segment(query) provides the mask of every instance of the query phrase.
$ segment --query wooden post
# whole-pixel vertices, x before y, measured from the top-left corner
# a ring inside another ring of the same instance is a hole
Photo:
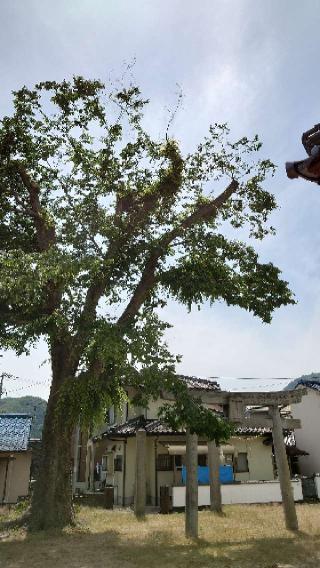
[[[186,497],[185,520],[185,533],[187,537],[196,538],[198,537],[198,436],[195,434],[191,434],[189,429],[187,429],[186,436]]]
[[[210,491],[210,510],[218,513],[222,513],[222,498],[221,494],[220,471],[220,454],[219,447],[214,440],[208,442],[208,463],[209,469]]]
[[[89,472],[89,490],[91,491],[95,491],[95,445],[93,442],[91,445],[90,457]]]
[[[134,510],[136,518],[141,518],[145,516],[146,500],[146,431],[143,429],[139,429],[136,433],[136,455],[135,478],[135,489]]]
[[[80,424],[78,423],[74,430],[74,439],[73,460],[73,466],[72,487],[72,492],[73,496],[75,495],[76,491],[76,485],[78,476],[79,462],[79,451],[80,429]]]
[[[156,439],[154,443],[154,462],[155,472],[154,470],[155,476],[155,488],[154,486],[155,494],[155,505],[158,506],[158,479],[157,460],[157,454],[158,440]]]
[[[290,476],[290,472],[287,457],[283,434],[283,430],[281,418],[278,406],[274,406],[269,408],[272,416],[273,424],[272,435],[278,473],[280,484],[286,524],[287,529],[295,531],[298,530],[298,523],[293,493]]]
[[[123,462],[122,481],[122,506],[125,507],[126,503],[126,495],[125,497],[126,491],[126,473],[127,463],[126,465],[127,457],[127,439],[125,439],[123,443]]]

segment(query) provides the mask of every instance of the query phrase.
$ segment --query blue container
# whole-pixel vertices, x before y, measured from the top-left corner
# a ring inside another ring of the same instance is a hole
[[[234,480],[233,475],[233,469],[231,465],[220,465],[220,482],[223,484],[233,483]],[[198,466],[198,485],[209,485],[209,466]],[[186,468],[184,465],[182,468],[182,483],[185,484],[186,482]]]

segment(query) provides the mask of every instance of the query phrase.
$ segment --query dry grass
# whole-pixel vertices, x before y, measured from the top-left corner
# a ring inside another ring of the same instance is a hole
[[[0,568],[135,568],[172,568],[207,568],[320,568],[320,504],[304,504],[297,507],[300,525],[300,532],[294,535],[284,529],[282,508],[278,506],[225,506],[225,515],[220,517],[205,511],[199,514],[200,538],[196,543],[184,538],[184,515],[176,513],[169,516],[150,514],[145,521],[137,522],[130,511],[106,511],[101,509],[82,507],[78,514],[78,528],[57,532],[28,535],[24,529],[16,528],[5,529],[0,542]]]

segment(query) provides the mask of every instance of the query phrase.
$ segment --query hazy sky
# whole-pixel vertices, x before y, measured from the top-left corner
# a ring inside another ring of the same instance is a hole
[[[0,115],[10,112],[11,90],[43,80],[70,78],[74,73],[107,81],[121,76],[127,63],[135,57],[134,78],[152,103],[149,126],[157,136],[166,129],[168,110],[175,104],[178,83],[184,92],[184,102],[171,131],[188,149],[204,136],[210,123],[227,121],[236,136],[259,134],[264,142],[263,152],[279,166],[271,186],[277,197],[280,208],[272,218],[277,234],[258,247],[262,258],[278,265],[297,296],[298,305],[277,310],[271,325],[265,325],[248,313],[221,304],[188,314],[183,306],[171,304],[164,315],[174,326],[168,333],[168,341],[172,351],[183,355],[180,371],[187,374],[233,377],[294,377],[319,369],[320,264],[320,187],[302,180],[288,181],[284,169],[285,160],[302,158],[304,154],[300,141],[301,133],[320,121],[319,95],[320,91],[319,44],[320,4],[318,0],[307,0],[303,5],[297,0],[96,0],[12,0],[0,3],[1,33],[0,39],[1,67]],[[35,394],[47,396],[50,374],[48,365],[38,366],[48,355],[41,345],[29,358],[18,358],[7,352],[1,360],[2,368],[26,380],[6,381],[6,390],[10,395]]]

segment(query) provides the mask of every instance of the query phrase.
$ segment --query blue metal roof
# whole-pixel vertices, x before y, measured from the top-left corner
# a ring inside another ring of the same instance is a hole
[[[0,414],[0,452],[6,452],[23,451],[27,450],[32,420],[31,416],[27,414]]]

